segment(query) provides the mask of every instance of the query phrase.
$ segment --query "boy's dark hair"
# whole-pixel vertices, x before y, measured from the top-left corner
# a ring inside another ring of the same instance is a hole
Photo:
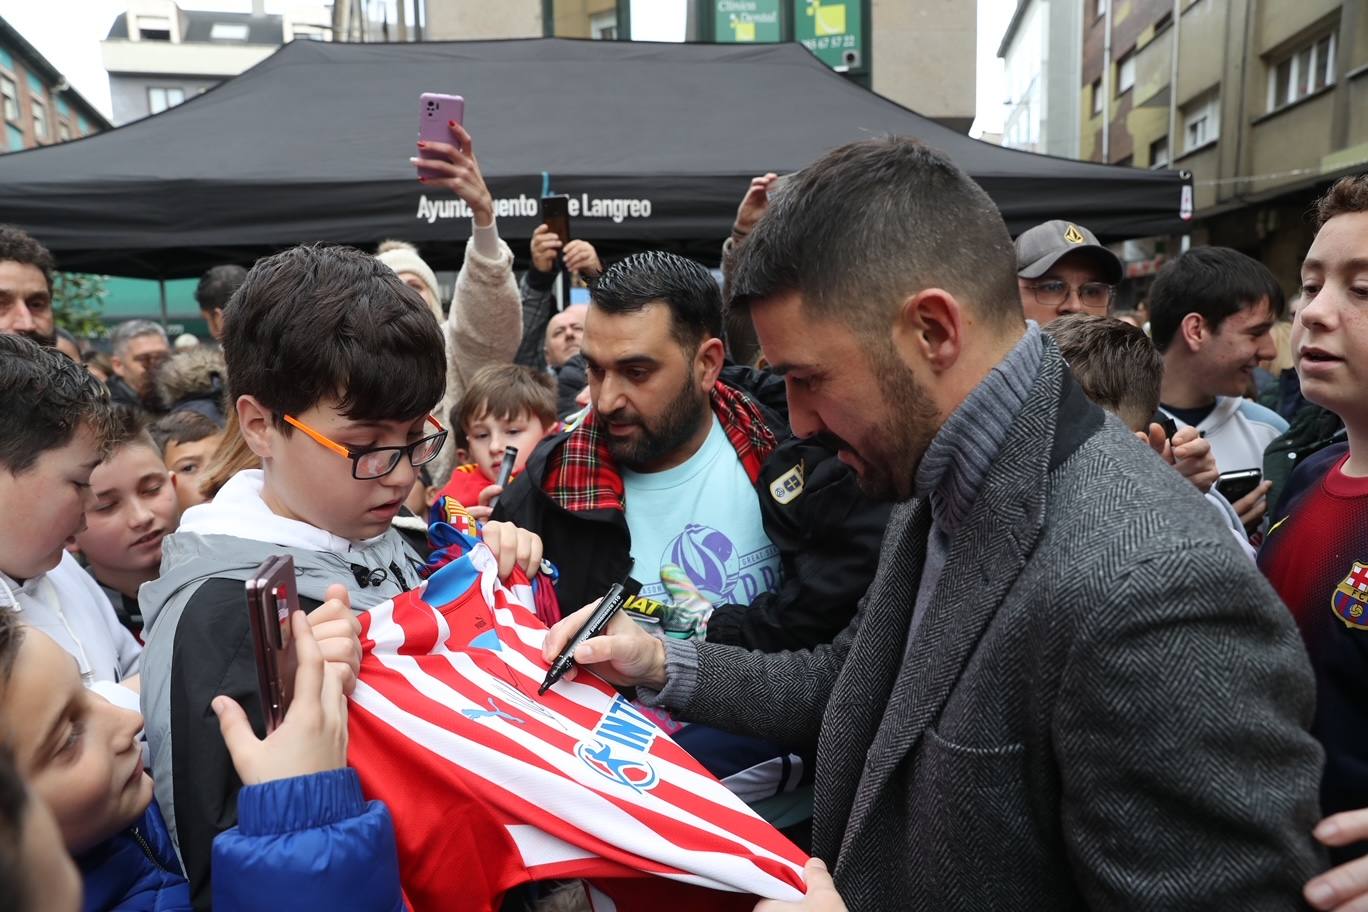
[[[242,284],[248,273],[247,269],[239,265],[231,264],[212,267],[200,279],[196,287],[194,294],[198,307],[203,311],[211,311],[222,310],[236,291]]]
[[[1119,414],[1129,425],[1146,424],[1159,407],[1164,360],[1154,345],[1141,329],[1118,319],[1099,315],[1069,314],[1042,327],[1042,332],[1054,339],[1077,381],[1089,399],[1107,410]]]
[[[936,286],[966,299],[984,321],[1003,328],[1023,325],[1014,244],[998,209],[982,188],[942,153],[910,138],[887,137],[853,142],[832,151],[786,179],[766,213],[738,249],[729,287],[729,309],[745,312],[751,302],[787,292],[800,293],[804,310],[818,317],[837,320],[858,331],[886,336],[894,312],[910,294]]]
[[[527,412],[539,420],[545,428],[549,428],[556,422],[556,395],[554,382],[548,375],[525,366],[513,364],[500,364],[483,367],[473,376],[452,417],[452,421],[460,447],[468,447],[467,424],[487,414],[498,420],[511,420]]]
[[[347,418],[360,421],[415,420],[431,413],[443,396],[446,374],[445,348],[435,317],[418,293],[403,283],[392,269],[369,255],[348,247],[298,246],[257,262],[225,309],[224,349],[232,401],[249,394],[275,413],[276,426],[289,435],[283,414],[298,415],[330,399]]]
[[[170,413],[157,420],[149,429],[153,440],[160,451],[164,453],[168,443],[181,444],[196,442],[217,434],[223,433],[224,429],[211,419],[200,413],[186,409],[182,409]]]
[[[41,244],[25,232],[13,226],[0,224],[0,262],[11,261],[34,266],[41,271],[51,293],[52,287],[52,273],[55,268],[55,262],[50,252]]]
[[[8,687],[16,660],[27,630],[18,611],[10,609],[0,610],[0,694]]]
[[[160,448],[148,431],[143,418],[139,411],[127,405],[116,403],[111,405],[107,433],[105,439],[105,453],[109,456],[128,445],[144,445],[160,453]]]
[[[1196,247],[1172,260],[1159,271],[1149,294],[1151,336],[1160,353],[1167,351],[1178,333],[1184,317],[1192,312],[1202,316],[1213,332],[1217,332],[1225,319],[1268,298],[1273,319],[1280,319],[1285,309],[1285,298],[1276,278],[1263,264],[1241,252],[1228,247]]]
[[[1368,212],[1368,171],[1361,174],[1339,178],[1316,203],[1316,225],[1318,229],[1330,219],[1338,215],[1363,212]]]
[[[85,368],[54,349],[49,349],[19,335],[0,334],[0,467],[17,476],[30,469],[43,453],[67,445],[83,425],[89,426],[102,445],[106,438],[110,419],[110,405],[107,391]]]
[[[655,303],[664,303],[670,310],[672,336],[684,350],[692,352],[707,338],[723,338],[721,290],[709,270],[696,262],[674,254],[660,251],[645,251],[628,257],[609,267],[591,288],[591,306],[610,314],[636,313]]]
[[[30,797],[27,787],[18,772],[10,748],[0,745],[0,883],[4,884],[3,898],[0,898],[0,912],[27,912],[33,907],[29,882],[34,873],[28,869],[23,849],[25,823],[29,810]]]

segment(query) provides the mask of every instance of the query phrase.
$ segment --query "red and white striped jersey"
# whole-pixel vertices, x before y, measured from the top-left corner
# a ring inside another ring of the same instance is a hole
[[[504,587],[489,549],[476,544],[469,554],[437,571],[424,586],[362,615],[362,658],[359,683],[351,700],[349,760],[359,773],[367,797],[387,802],[396,824],[404,892],[416,911],[497,908],[501,896],[515,885],[534,880],[585,878],[612,899],[602,908],[637,909],[751,908],[755,896],[792,901],[802,897],[804,854],[717,781],[651,721],[600,678],[583,671],[539,697],[535,694],[548,668],[539,652],[546,631],[533,613],[530,587],[520,573]]]

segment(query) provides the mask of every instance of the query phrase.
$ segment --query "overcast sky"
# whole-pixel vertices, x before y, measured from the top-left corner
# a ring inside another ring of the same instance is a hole
[[[108,78],[101,61],[99,42],[106,36],[114,19],[127,8],[127,0],[0,0],[0,15],[11,24],[53,64],[83,96],[109,117],[111,112]],[[1001,131],[1004,96],[1001,62],[994,55],[1015,0],[977,0],[979,20],[977,74],[977,120],[973,134]],[[683,40],[686,0],[632,0],[632,24],[635,37],[651,40]],[[251,10],[251,0],[180,0],[183,9],[210,9],[246,12]],[[282,12],[294,5],[286,0],[266,0],[268,12]],[[318,3],[302,4],[316,8]]]

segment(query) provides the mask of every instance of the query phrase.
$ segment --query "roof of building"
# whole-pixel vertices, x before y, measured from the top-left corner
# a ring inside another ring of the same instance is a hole
[[[53,94],[76,107],[83,116],[103,130],[113,129],[113,125],[104,114],[69,84],[63,74],[54,66],[16,29],[0,17],[0,46],[10,48],[23,58],[27,66],[52,87]]]
[[[1016,32],[1023,18],[1026,11],[1034,0],[1019,0],[1004,33],[997,52],[997,57],[1004,58],[1015,37]]]
[[[280,45],[284,43],[283,17],[279,15],[258,15],[250,13],[241,13],[189,10],[181,9],[180,15],[184,31],[180,41],[187,43],[221,43],[267,45]],[[236,25],[245,25],[249,28],[245,40],[226,39],[212,37],[212,31],[215,24]],[[128,34],[127,12],[116,17],[106,40],[128,39]]]

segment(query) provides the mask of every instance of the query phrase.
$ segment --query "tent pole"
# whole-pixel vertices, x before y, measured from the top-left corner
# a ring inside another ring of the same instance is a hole
[[[164,278],[158,278],[159,288],[160,311],[161,323],[164,330],[167,328],[169,322],[168,317],[168,308],[165,284]]]

